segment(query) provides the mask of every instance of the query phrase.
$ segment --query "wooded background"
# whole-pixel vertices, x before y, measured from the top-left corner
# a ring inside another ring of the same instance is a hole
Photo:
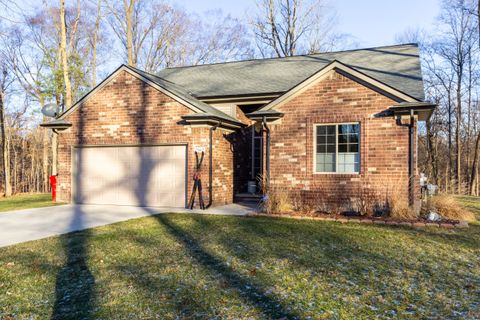
[[[71,0],[47,1],[28,10],[14,2],[0,0],[0,80],[1,192],[6,196],[26,192],[44,192],[49,190],[48,176],[56,172],[56,135],[38,125],[43,121],[49,121],[39,113],[45,103],[54,103],[65,109],[86,93],[118,65],[112,65],[112,61],[121,61],[152,73],[167,67],[202,64],[255,58],[280,57],[356,48],[358,44],[348,35],[335,32],[335,11],[323,0],[257,0],[255,9],[239,19],[218,11],[210,11],[203,14],[192,13],[170,1],[128,0]],[[441,12],[432,31],[410,29],[401,34],[391,36],[396,43],[418,43],[420,47],[423,73],[427,100],[440,105],[433,116],[419,131],[419,171],[427,174],[430,182],[439,186],[442,192],[480,195],[479,165],[480,123],[479,85],[480,77],[480,43],[479,0],[451,0],[441,2]]]

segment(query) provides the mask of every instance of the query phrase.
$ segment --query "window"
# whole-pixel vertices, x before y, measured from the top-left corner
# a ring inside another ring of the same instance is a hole
[[[348,123],[345,124],[317,125],[315,131],[316,136],[315,157],[316,160],[315,167],[316,172],[358,173],[360,168],[360,149],[359,145],[360,137],[360,125],[357,123]]]

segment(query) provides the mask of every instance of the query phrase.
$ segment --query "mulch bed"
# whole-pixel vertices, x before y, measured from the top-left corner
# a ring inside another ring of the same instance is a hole
[[[247,215],[252,217],[259,216],[263,217],[280,218],[282,217],[296,219],[318,220],[325,221],[334,221],[344,223],[354,222],[354,223],[377,224],[383,225],[404,226],[419,228],[424,227],[435,227],[448,229],[459,228],[468,228],[468,223],[464,221],[454,220],[443,220],[438,222],[428,221],[424,219],[410,220],[400,220],[381,217],[352,216],[348,216],[337,214],[311,213],[299,213],[277,214],[254,213]]]

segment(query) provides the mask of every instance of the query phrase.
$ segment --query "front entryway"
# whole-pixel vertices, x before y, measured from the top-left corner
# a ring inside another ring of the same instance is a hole
[[[98,146],[74,148],[73,155],[73,173],[72,177],[74,202],[84,204],[103,204],[174,207],[185,207],[186,201],[186,145],[161,145],[159,146],[128,146],[102,147]]]

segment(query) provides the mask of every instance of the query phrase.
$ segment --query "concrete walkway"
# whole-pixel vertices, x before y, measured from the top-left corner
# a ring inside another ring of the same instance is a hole
[[[16,244],[85,229],[106,225],[141,217],[164,213],[178,212],[183,213],[209,214],[243,216],[256,210],[249,205],[232,204],[205,210],[194,210],[171,208],[147,207],[102,205],[64,205],[52,207],[30,209],[6,212],[0,212],[0,247]]]

